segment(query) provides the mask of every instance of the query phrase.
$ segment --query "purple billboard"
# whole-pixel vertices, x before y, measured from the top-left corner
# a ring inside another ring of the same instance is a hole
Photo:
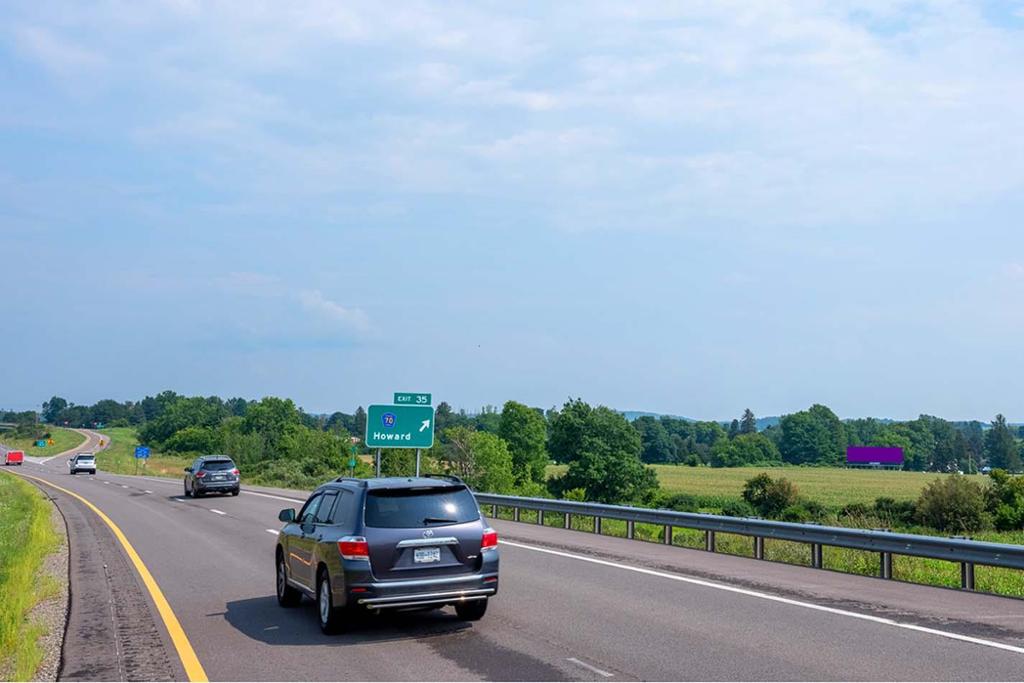
[[[872,464],[895,465],[902,465],[904,461],[903,450],[901,447],[880,447],[858,446],[847,446],[847,464]]]

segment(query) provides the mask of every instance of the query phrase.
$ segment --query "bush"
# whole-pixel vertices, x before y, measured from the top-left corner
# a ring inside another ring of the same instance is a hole
[[[954,474],[939,480],[934,481],[923,490],[916,504],[916,516],[920,523],[942,531],[960,533],[980,530],[989,526],[991,519],[986,510],[986,496],[983,488],[960,475]]]
[[[756,516],[756,511],[749,503],[744,500],[734,500],[722,506],[721,513],[723,516],[734,517],[752,517]]]
[[[657,507],[682,512],[694,512],[698,511],[700,506],[696,497],[690,494],[682,493],[675,493],[667,495],[662,494],[656,502]]]
[[[912,501],[898,501],[890,497],[880,497],[875,499],[874,508],[875,515],[889,527],[911,526],[916,520],[916,503]]]
[[[788,506],[777,515],[781,521],[790,522],[801,523],[813,521],[813,514],[805,505],[801,503]]]
[[[768,517],[776,517],[785,509],[797,503],[798,497],[798,490],[790,481],[782,477],[774,479],[766,473],[761,473],[746,482],[742,495],[744,500],[748,503],[762,515]]]
[[[991,485],[987,492],[987,506],[994,519],[995,528],[1002,531],[1018,530],[1024,528],[1024,477],[1018,476],[1012,476],[1000,469],[991,471]]]

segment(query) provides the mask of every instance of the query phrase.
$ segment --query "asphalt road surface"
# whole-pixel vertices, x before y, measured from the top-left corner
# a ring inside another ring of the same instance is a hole
[[[508,522],[495,523],[503,539],[501,589],[483,620],[472,624],[458,620],[451,609],[365,619],[354,631],[331,638],[320,633],[311,601],[293,610],[278,608],[274,595],[273,553],[280,508],[301,506],[301,493],[248,487],[239,497],[183,498],[181,481],[113,475],[68,475],[62,459],[28,464],[19,473],[42,478],[85,497],[120,527],[158,584],[210,680],[679,680],[1020,680],[1024,674],[1024,601],[892,582]],[[186,679],[185,670],[153,600],[112,535],[84,503],[42,484],[62,508],[72,531],[72,620],[62,677],[80,679]],[[87,645],[88,624],[116,642],[113,648]],[[93,621],[74,622],[89,611],[81,602],[93,592]],[[107,615],[94,613],[107,601]],[[109,576],[95,575],[102,564]]]

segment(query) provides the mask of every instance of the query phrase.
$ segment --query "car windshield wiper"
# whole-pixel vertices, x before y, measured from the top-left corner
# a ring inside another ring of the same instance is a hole
[[[453,519],[434,517],[427,517],[423,519],[423,524],[438,523],[457,523],[457,520]]]

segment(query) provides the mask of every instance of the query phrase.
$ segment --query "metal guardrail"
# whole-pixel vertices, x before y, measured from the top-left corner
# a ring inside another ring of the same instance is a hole
[[[662,543],[672,543],[672,529],[676,527],[704,531],[704,550],[715,552],[716,532],[746,536],[752,538],[754,558],[764,560],[764,540],[771,539],[807,543],[810,547],[811,567],[823,568],[822,547],[830,546],[879,553],[879,576],[888,579],[893,578],[892,557],[897,554],[957,562],[961,568],[961,589],[975,590],[975,565],[982,565],[1024,570],[1024,546],[961,539],[776,521],[753,518],[742,518],[592,503],[476,493],[476,498],[481,505],[490,505],[492,517],[497,517],[497,508],[512,508],[514,521],[520,521],[520,510],[537,511],[537,524],[544,524],[544,513],[562,514],[564,528],[570,528],[572,516],[593,518],[594,532],[600,534],[603,519],[626,521],[626,538],[634,539],[636,522],[663,526]]]

